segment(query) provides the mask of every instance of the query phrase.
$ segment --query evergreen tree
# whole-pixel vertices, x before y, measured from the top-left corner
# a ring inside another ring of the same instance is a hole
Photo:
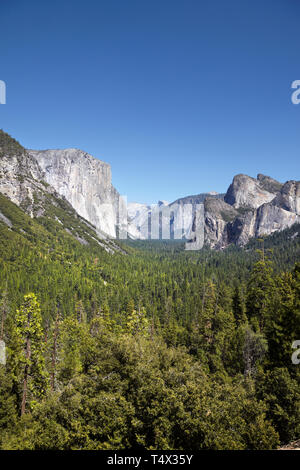
[[[9,346],[9,350],[11,355],[10,361],[13,365],[14,373],[14,379],[21,381],[22,392],[21,407],[21,415],[25,414],[28,402],[32,406],[37,398],[38,400],[45,395],[47,387],[47,374],[45,369],[45,365],[43,335],[41,311],[34,292],[24,296],[24,302],[16,312],[14,319],[14,331],[11,338],[12,342]]]
[[[261,256],[261,259],[255,263],[251,273],[247,288],[247,314],[254,329],[258,328],[263,331],[272,315],[273,301],[275,286],[274,280],[272,276],[273,272],[272,263],[265,255],[264,250],[258,250]]]

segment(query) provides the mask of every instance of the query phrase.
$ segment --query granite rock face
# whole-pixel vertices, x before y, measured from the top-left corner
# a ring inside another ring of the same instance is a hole
[[[41,169],[35,160],[33,160],[26,150],[24,149],[14,153],[1,152],[0,165],[0,192],[9,198],[13,202],[25,210],[32,217],[42,210],[36,201],[44,199],[46,193],[51,194],[55,194],[54,188],[46,186],[43,180],[43,174]]]
[[[210,246],[218,249],[229,244],[229,237],[227,227],[227,225],[237,217],[238,213],[236,209],[222,199],[212,198],[214,197],[207,197],[204,202],[204,223],[205,243]]]
[[[243,174],[239,174],[234,177],[231,185],[230,185],[224,198],[225,202],[237,209],[242,207],[255,209],[261,206],[262,204],[270,202],[275,197],[277,190],[271,190],[271,185],[269,186],[263,183],[264,179],[263,175],[258,175],[258,180]],[[268,190],[265,188],[268,187]]]
[[[167,239],[171,238],[178,239],[183,239],[185,238],[193,240],[194,236],[193,232],[194,217],[196,213],[197,207],[202,205],[207,197],[223,198],[223,196],[215,192],[203,193],[178,199],[171,203],[161,200],[154,204],[149,205],[140,203],[128,203],[128,232],[133,238],[142,239]]]
[[[290,181],[283,184],[266,175],[260,174],[255,178],[242,174],[235,176],[225,195],[216,193],[204,193],[179,199],[170,204],[164,201],[151,205],[133,203],[128,206],[129,231],[136,238],[146,239],[164,238],[187,239],[186,249],[200,249],[203,245],[202,240],[204,236],[204,244],[215,249],[223,249],[232,244],[240,246],[246,245],[251,238],[269,235],[276,231],[285,229],[300,221],[300,182]],[[203,218],[200,210],[203,205]],[[152,229],[158,225],[160,229]],[[201,241],[196,239],[200,237]]]
[[[43,217],[62,224],[67,232],[84,246],[92,241],[95,242],[109,253],[124,252],[119,246],[89,220],[79,214],[65,196],[66,193],[72,202],[76,201],[76,194],[73,201],[70,196],[73,189],[76,193],[75,180],[79,184],[80,175],[84,177],[82,158],[78,160],[74,166],[76,178],[65,180],[65,193],[61,190],[61,186],[55,184],[56,188],[47,181],[45,169],[39,164],[34,151],[28,151],[9,135],[0,130],[0,192],[33,218]],[[119,194],[107,183],[107,193],[103,192],[101,197],[109,201]],[[103,180],[110,182],[110,170],[109,165],[103,164]],[[10,228],[14,227],[12,222],[0,211],[0,222],[5,224]],[[91,187],[88,193],[86,181],[82,189],[82,195],[86,190],[88,195],[95,189]],[[117,217],[109,203],[108,216],[113,212],[112,221]],[[60,220],[55,214],[65,213],[67,217]],[[111,227],[104,218],[103,227]],[[95,173],[99,176],[96,165]],[[57,175],[64,169],[60,168]],[[86,211],[87,216],[91,214]]]
[[[283,185],[280,191],[272,201],[271,203],[262,205],[257,212],[257,220],[256,227],[257,225],[255,236],[268,235],[278,230],[289,227],[295,223],[300,221],[300,181],[289,181]]]
[[[50,185],[73,206],[77,213],[94,225],[97,229],[112,237],[116,237],[116,233],[118,221],[119,194],[115,188],[111,185],[111,169],[110,165],[93,157],[84,151],[73,148],[61,150],[28,150],[29,155],[34,158],[42,170],[44,180]]]
[[[290,181],[282,184],[267,176],[260,174],[256,179],[243,175],[236,175],[225,196],[223,201],[205,199],[205,243],[213,248],[222,249],[231,244],[242,246],[246,245],[251,238],[256,237],[266,236],[289,227],[300,220],[300,182]]]
[[[216,249],[223,249],[232,244],[244,247],[252,237],[260,237],[287,228],[300,221],[300,182],[292,180],[283,184],[263,174],[258,174],[256,178],[241,174],[235,176],[225,195],[214,193],[205,193],[178,199],[170,204],[164,200],[152,205],[134,203],[127,206],[111,183],[111,170],[110,165],[93,157],[82,150],[72,148],[63,150],[26,150],[8,135],[0,130],[0,191],[32,216],[40,217],[45,211],[45,207],[51,198],[51,204],[59,204],[59,199],[64,200],[76,214],[96,228],[98,236],[115,238],[122,233],[121,238],[127,238],[127,234],[133,238],[152,239],[164,238],[187,239],[197,247],[202,247],[202,237],[205,244]],[[0,215],[1,220],[9,226],[10,221]],[[197,228],[197,221],[203,225]],[[196,240],[201,236],[201,242]]]
[[[284,184],[274,200],[274,205],[278,206],[287,211],[297,213],[295,214],[300,215],[300,182],[292,180]]]

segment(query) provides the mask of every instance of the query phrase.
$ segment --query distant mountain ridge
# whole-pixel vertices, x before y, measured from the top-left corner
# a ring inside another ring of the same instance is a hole
[[[39,217],[45,213],[45,206],[50,202],[54,206],[60,198],[69,203],[70,208],[92,226],[99,238],[117,238],[121,230],[132,239],[182,238],[187,240],[187,248],[191,248],[191,242],[199,241],[199,223],[203,232],[203,240],[196,247],[201,248],[204,244],[215,249],[223,249],[232,244],[243,246],[252,238],[270,234],[300,222],[300,181],[290,180],[283,184],[270,177],[259,173],[256,178],[241,174],[236,175],[225,194],[219,194],[214,191],[180,198],[170,203],[161,200],[156,204],[128,203],[127,207],[118,192],[111,183],[111,166],[79,149],[35,150],[26,150],[19,143],[4,132],[0,130],[0,192],[10,199],[33,217]],[[196,211],[202,208],[201,218],[197,220]]]
[[[232,244],[244,247],[252,237],[260,237],[269,235],[276,231],[285,229],[300,221],[300,181],[291,180],[283,184],[268,176],[260,173],[254,178],[244,174],[239,174],[234,177],[232,182],[225,194],[219,194],[215,192],[205,193],[180,198],[168,205],[171,214],[170,221],[170,232],[174,238],[184,238],[188,239],[186,246],[188,250],[193,245],[193,249],[201,248],[203,244],[215,249],[223,249]],[[130,218],[130,223],[136,230],[137,238],[144,239],[149,238],[149,220],[154,212],[160,211],[158,205],[146,206],[140,204],[138,215]],[[202,241],[197,247],[197,228],[201,223],[204,232]],[[203,218],[197,222],[195,212],[197,205],[203,205]],[[182,210],[188,205],[192,206],[192,212]]]

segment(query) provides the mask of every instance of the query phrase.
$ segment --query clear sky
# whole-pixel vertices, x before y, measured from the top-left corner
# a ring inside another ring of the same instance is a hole
[[[294,0],[61,0],[0,0],[0,39],[1,47],[0,78],[7,84],[7,103],[0,106],[0,127],[18,139],[25,147],[37,149],[78,147],[111,164],[114,186],[131,201],[151,203],[163,199],[171,201],[183,196],[213,190],[223,193],[236,173],[245,173],[255,177],[259,171],[282,181],[300,178],[300,106],[291,104],[291,83],[300,78],[300,0]]]

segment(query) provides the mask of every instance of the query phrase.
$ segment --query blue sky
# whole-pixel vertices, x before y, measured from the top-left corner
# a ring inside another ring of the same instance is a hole
[[[120,193],[128,196],[128,200],[149,203],[162,199],[171,201],[183,196],[213,190],[224,192],[237,172],[255,176],[259,171],[282,181],[300,178],[300,106],[291,104],[291,83],[300,78],[300,2],[296,0],[134,0],[59,0],[46,1],[26,0],[1,0],[0,10],[1,22],[0,36],[1,46],[0,78],[7,84],[7,103],[0,106],[0,127],[18,139],[25,147],[36,149],[78,147],[111,164],[114,184]]]

